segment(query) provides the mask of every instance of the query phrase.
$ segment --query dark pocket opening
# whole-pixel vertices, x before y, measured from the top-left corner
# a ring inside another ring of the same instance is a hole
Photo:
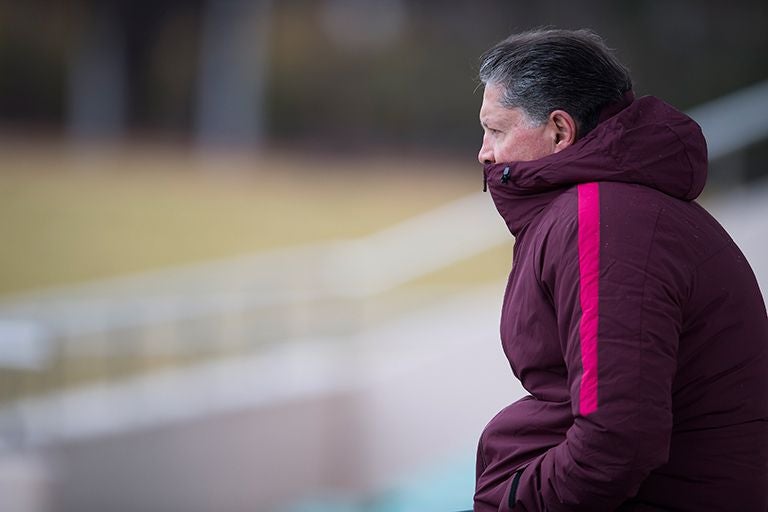
[[[513,509],[515,507],[516,495],[520,479],[524,470],[525,469],[520,469],[514,474],[510,488],[508,503],[510,509]]]

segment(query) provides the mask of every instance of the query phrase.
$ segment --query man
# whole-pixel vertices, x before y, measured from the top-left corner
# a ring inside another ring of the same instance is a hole
[[[682,511],[768,511],[768,322],[764,303],[748,262],[719,224],[694,201],[704,186],[707,166],[706,143],[696,122],[653,96],[634,99],[629,73],[596,35],[588,31],[544,30],[514,35],[484,53],[479,76],[485,88],[479,117],[484,131],[479,157],[490,194],[516,241],[513,262],[502,309],[501,340],[513,371],[531,395],[503,409],[484,429],[478,447],[475,511],[667,510]]]

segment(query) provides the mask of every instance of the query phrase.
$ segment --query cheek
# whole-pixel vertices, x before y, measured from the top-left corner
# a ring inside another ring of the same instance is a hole
[[[525,130],[526,131],[515,133],[510,133],[509,136],[497,142],[497,150],[496,154],[501,157],[498,161],[527,161],[539,159],[552,153],[553,149],[547,142],[542,133],[537,131]]]

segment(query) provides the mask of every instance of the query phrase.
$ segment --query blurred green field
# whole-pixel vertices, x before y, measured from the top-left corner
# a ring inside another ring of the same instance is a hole
[[[278,247],[363,236],[480,189],[480,169],[468,158],[466,162],[431,159],[379,158],[311,158],[288,154],[202,156],[170,150],[82,150],[52,146],[4,148],[0,169],[0,297],[11,301],[16,294],[197,262],[224,259]],[[33,372],[9,368],[0,369],[0,402],[88,383],[108,381],[170,367],[250,352],[260,345],[259,339],[235,340],[221,332],[211,335],[213,342],[194,348],[173,345],[180,335],[173,326],[158,325],[150,335],[153,341],[139,342],[172,346],[165,353],[145,352],[140,345],[116,357],[110,352],[114,336],[143,338],[149,334],[116,331],[94,341],[94,352],[71,354],[61,350],[47,368]],[[360,300],[328,301],[309,306],[316,316],[305,329],[343,335],[347,329],[373,325],[417,308],[440,295],[489,281],[503,284],[510,263],[511,243],[417,279],[397,289]],[[200,327],[192,320],[185,333],[207,332],[204,318]],[[266,318],[279,318],[287,312],[266,310]],[[236,311],[231,320],[236,324],[259,319],[238,317]],[[271,333],[278,340],[289,334]]]
[[[290,154],[201,156],[196,154],[157,149],[96,150],[38,146],[5,149],[0,171],[0,295],[98,279],[176,265],[231,257],[271,248],[365,235],[479,189],[481,172],[469,156],[464,163],[437,159],[305,157]],[[502,248],[434,276],[419,279],[420,283],[493,279],[506,275],[509,249]]]

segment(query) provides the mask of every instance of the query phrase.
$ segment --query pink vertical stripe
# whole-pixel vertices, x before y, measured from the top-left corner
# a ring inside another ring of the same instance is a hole
[[[578,186],[578,250],[580,281],[580,302],[582,314],[579,327],[582,365],[582,375],[579,393],[579,410],[581,415],[587,415],[595,411],[598,405],[598,357],[597,353],[598,329],[600,228],[599,187],[597,183],[586,183]]]

